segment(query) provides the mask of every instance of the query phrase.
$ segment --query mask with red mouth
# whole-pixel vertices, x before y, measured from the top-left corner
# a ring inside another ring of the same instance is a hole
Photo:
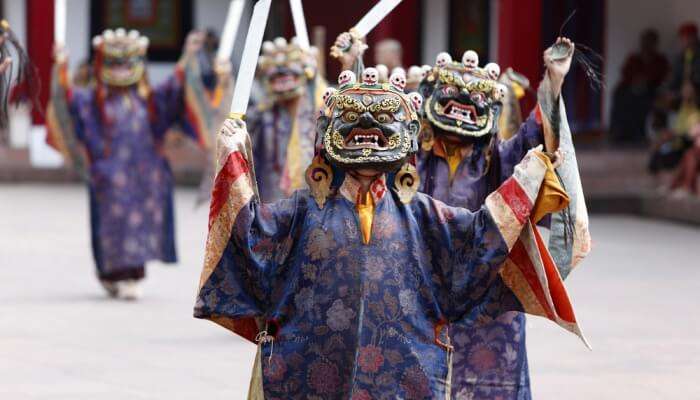
[[[474,51],[466,51],[461,62],[453,61],[445,52],[439,55],[436,64],[421,82],[417,91],[425,98],[420,114],[429,123],[435,135],[445,135],[455,138],[467,140],[493,134],[497,131],[497,122],[506,89],[498,80],[500,69],[497,64],[491,63],[482,68],[478,67],[478,57]]]
[[[148,38],[140,35],[138,31],[132,30],[127,33],[122,27],[113,31],[108,29],[94,38],[92,43],[96,54],[96,72],[103,83],[110,86],[123,87],[137,84],[143,78],[145,71],[145,58],[149,43]]]
[[[308,50],[302,49],[293,38],[290,44],[281,36],[272,41],[265,41],[262,46],[262,53],[259,59],[259,63],[261,74],[261,79],[268,94],[274,101],[286,100],[298,97],[303,93],[308,81],[314,78],[316,71],[316,60],[317,50],[313,47]]]
[[[406,162],[407,158],[418,150],[417,139],[420,127],[416,107],[419,102],[409,97],[404,91],[403,85],[390,83],[378,84],[372,75],[373,69],[367,69],[370,73],[362,74],[362,82],[356,82],[353,75],[346,71],[341,73],[339,90],[332,93],[326,101],[327,107],[324,113],[317,121],[318,146],[322,149],[328,161],[342,169],[371,169],[387,172],[393,172]],[[349,74],[351,79],[345,79]]]

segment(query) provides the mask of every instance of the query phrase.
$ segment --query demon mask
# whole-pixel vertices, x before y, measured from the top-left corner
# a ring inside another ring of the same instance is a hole
[[[279,37],[272,41],[265,41],[262,46],[262,54],[259,61],[262,82],[269,96],[275,101],[291,99],[300,96],[303,92],[307,82],[315,76],[316,70],[316,49],[303,50],[294,39],[289,43],[283,38]]]
[[[478,55],[472,51],[467,51],[463,56],[461,62],[455,61],[446,53],[441,53],[436,60],[436,64],[421,82],[418,91],[425,99],[422,108],[422,115],[430,124],[435,134],[440,135],[446,135],[460,139],[479,137],[495,133],[497,129],[497,121],[501,106],[501,102],[506,92],[505,87],[497,82],[500,69],[497,64],[492,63],[483,68],[478,67]]]
[[[420,127],[416,106],[420,105],[419,99],[410,97],[404,93],[405,77],[398,74],[388,83],[378,83],[377,69],[369,68],[361,74],[361,82],[356,82],[352,73],[348,71],[341,73],[339,80],[340,88],[336,91],[329,91],[326,101],[326,109],[317,122],[318,146],[322,148],[328,161],[342,169],[373,169],[386,172],[396,171],[408,158],[418,150],[417,139]]]
[[[96,36],[93,40],[93,47],[96,53],[96,69],[102,82],[109,86],[124,87],[136,84],[143,78],[145,71],[145,58],[149,43],[148,38],[140,35],[138,31],[132,30],[127,33],[122,27],[115,30],[105,30],[102,35]]]

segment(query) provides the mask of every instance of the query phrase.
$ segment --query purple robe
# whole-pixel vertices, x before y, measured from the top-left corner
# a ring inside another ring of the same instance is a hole
[[[168,162],[161,152],[165,134],[174,124],[180,123],[186,133],[194,137],[194,131],[184,119],[183,81],[182,74],[176,74],[153,89],[151,103],[153,113],[149,113],[149,101],[139,96],[135,85],[124,90],[108,92],[104,104],[104,121],[99,108],[94,88],[74,88],[70,94],[55,84],[51,110],[66,110],[66,115],[49,116],[49,130],[55,134],[70,135],[77,144],[84,148],[88,159],[87,174],[90,202],[90,215],[93,254],[100,279],[115,280],[143,278],[144,264],[152,259],[170,263],[176,262],[173,207],[173,177]]]
[[[287,197],[295,190],[306,186],[301,179],[302,185],[295,185],[290,183],[290,175],[303,176],[304,169],[310,164],[314,153],[314,146],[316,121],[317,99],[309,95],[310,89],[297,101],[296,117],[290,113],[290,109],[278,103],[262,104],[250,107],[246,114],[246,119],[253,145],[253,151],[260,196],[263,201],[270,202]],[[299,141],[297,151],[293,152],[295,160],[288,160],[288,151],[295,121],[296,121]],[[293,164],[300,166],[301,170],[291,172],[288,167]]]
[[[451,334],[454,347],[452,395],[454,399],[508,399],[519,400],[530,399],[529,375],[525,342],[525,317],[523,313],[509,312],[499,316],[487,315],[488,322],[476,327],[470,322],[455,323],[452,327]],[[480,209],[488,195],[513,173],[514,168],[531,148],[545,143],[542,125],[533,112],[511,139],[504,141],[496,139],[492,142],[481,146],[475,144],[473,152],[461,161],[450,184],[449,167],[445,159],[430,152],[423,152],[418,159],[418,168],[421,180],[421,191],[452,206],[464,207],[473,211]],[[491,153],[489,162],[486,156],[489,149]]]

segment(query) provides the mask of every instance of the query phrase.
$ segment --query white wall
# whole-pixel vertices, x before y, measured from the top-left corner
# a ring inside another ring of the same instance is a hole
[[[67,0],[66,43],[66,47],[69,57],[69,65],[72,71],[82,62],[86,60],[89,56],[89,50],[90,42],[89,38],[90,32],[89,0]]]
[[[700,24],[700,1],[694,0],[667,0],[663,1],[645,0],[607,0],[606,63],[606,84],[608,88],[606,92],[605,115],[606,125],[609,120],[612,92],[620,77],[620,70],[627,55],[633,50],[638,48],[639,33],[646,28],[656,28],[660,34],[660,47],[670,59],[678,50],[676,38],[676,32],[681,23],[692,20]]]

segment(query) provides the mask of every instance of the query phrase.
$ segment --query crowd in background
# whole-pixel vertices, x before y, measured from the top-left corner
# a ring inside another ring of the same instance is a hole
[[[659,36],[655,30],[649,29],[640,34],[640,49],[627,57],[622,70],[621,79],[615,90],[611,116],[610,137],[615,145],[649,143],[651,150],[649,170],[659,181],[659,187],[662,192],[670,192],[673,197],[683,197],[693,194],[698,195],[697,177],[700,170],[700,43],[697,24],[687,23],[679,27],[678,36],[680,52],[670,61],[658,50]]]

